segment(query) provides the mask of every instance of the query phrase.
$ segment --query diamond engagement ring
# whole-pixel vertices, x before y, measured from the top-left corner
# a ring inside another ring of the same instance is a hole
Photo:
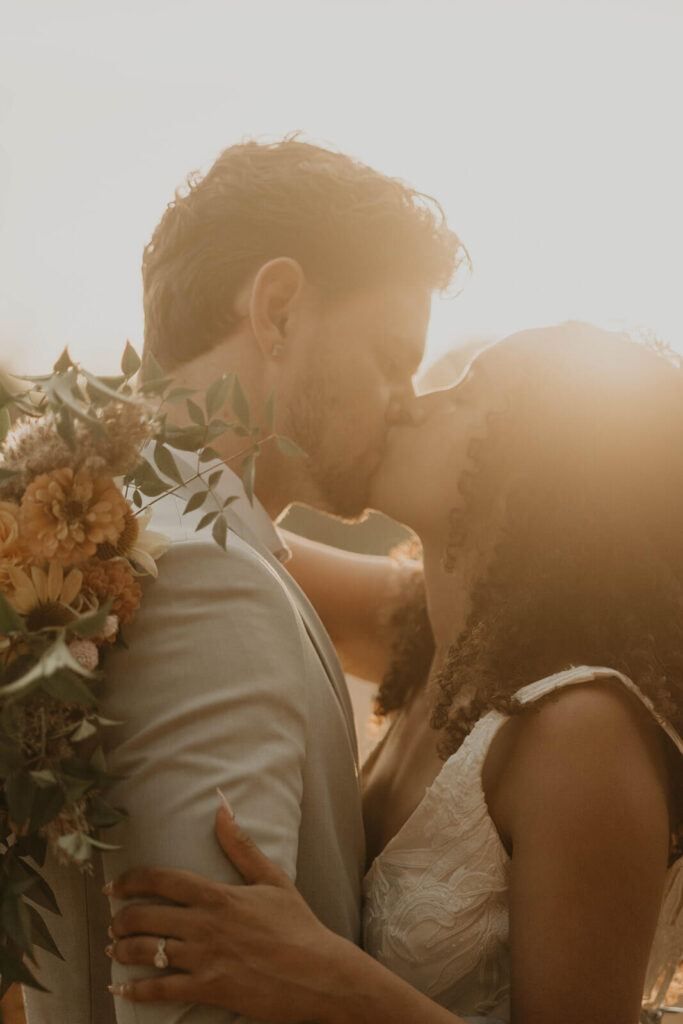
[[[157,950],[153,959],[154,966],[160,969],[168,968],[169,963],[165,950],[166,942],[166,938],[161,937],[158,939]]]

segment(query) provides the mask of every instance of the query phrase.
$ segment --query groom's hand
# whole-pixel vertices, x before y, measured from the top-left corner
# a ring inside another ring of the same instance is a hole
[[[216,816],[216,833],[221,846],[245,880],[246,886],[227,885],[184,871],[161,868],[141,868],[128,871],[105,889],[112,900],[143,899],[153,902],[130,903],[114,915],[112,925],[114,940],[108,952],[120,963],[152,966],[161,938],[171,972],[111,987],[114,994],[135,1001],[175,1001],[216,1005],[262,1020],[289,1022],[322,1018],[319,992],[306,992],[311,977],[324,976],[332,991],[338,990],[333,965],[339,959],[338,943],[347,944],[327,930],[313,914],[285,872],[271,862],[235,822],[226,804],[220,806]]]

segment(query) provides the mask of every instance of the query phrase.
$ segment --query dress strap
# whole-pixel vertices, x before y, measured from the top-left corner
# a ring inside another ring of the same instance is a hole
[[[644,694],[630,678],[616,670],[605,667],[577,666],[555,674],[522,687],[515,695],[521,704],[528,704],[566,685],[578,684],[602,679],[615,678],[622,682],[627,689],[636,696],[652,715],[679,752],[683,756],[683,740],[667,720],[663,718],[655,708],[648,696]]]

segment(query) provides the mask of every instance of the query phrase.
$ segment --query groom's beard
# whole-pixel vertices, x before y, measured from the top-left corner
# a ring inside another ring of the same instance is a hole
[[[342,429],[328,430],[330,417],[338,417],[338,423],[348,419],[353,427],[353,413],[327,398],[324,382],[311,375],[301,398],[290,406],[288,429],[290,436],[308,453],[307,472],[317,491],[316,508],[349,520],[360,518],[369,506],[370,485],[372,477],[380,462],[385,444],[385,431],[358,452],[348,453]]]

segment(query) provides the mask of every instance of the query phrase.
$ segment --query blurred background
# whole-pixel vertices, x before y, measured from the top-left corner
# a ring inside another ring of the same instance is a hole
[[[609,323],[645,324],[677,344],[682,335],[683,148],[679,144],[683,90],[683,4],[678,0],[372,0],[119,0],[0,0],[0,361],[30,373],[49,366],[64,345],[97,370],[115,369],[126,337],[138,346],[142,339],[140,264],[142,247],[187,172],[208,167],[223,148],[246,137],[276,138],[298,129],[313,141],[327,142],[438,197],[473,257],[474,273],[458,299],[435,301],[426,364],[473,335],[498,336],[516,328],[577,317]]]

